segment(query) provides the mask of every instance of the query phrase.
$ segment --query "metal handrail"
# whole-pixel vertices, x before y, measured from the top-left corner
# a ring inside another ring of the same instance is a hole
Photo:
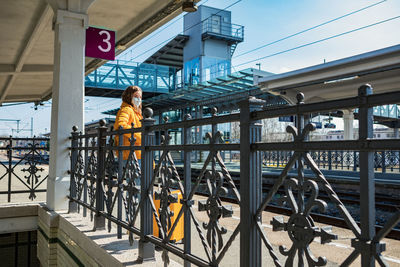
[[[211,18],[209,18],[202,23],[202,34],[210,33],[224,36],[237,38],[243,40],[244,36],[244,26],[236,24],[224,22],[222,22],[219,24],[214,24]]]
[[[311,155],[320,170],[334,170],[340,173],[340,171],[359,171],[359,152],[354,150],[364,146],[363,144],[349,141],[342,141],[343,145],[341,148],[346,150],[338,150],[331,147],[333,150],[316,150],[307,148],[307,143],[303,149],[299,148],[299,151],[308,151],[312,150]],[[374,152],[374,167],[375,173],[400,173],[400,150],[396,151],[392,150],[393,146],[400,147],[400,139],[392,139],[390,140],[375,140],[378,141],[385,141],[380,143],[388,144],[385,146],[376,146],[370,150]],[[284,168],[284,165],[288,162],[292,155],[292,153],[288,153],[288,151],[280,150],[275,151],[270,149],[266,149],[270,144],[257,144],[256,150],[265,151],[263,157],[263,166],[271,166],[275,168]],[[332,145],[328,142],[318,142],[312,147],[324,147],[327,145]],[[350,142],[357,145],[351,147]],[[398,181],[400,181],[400,177],[398,177]]]

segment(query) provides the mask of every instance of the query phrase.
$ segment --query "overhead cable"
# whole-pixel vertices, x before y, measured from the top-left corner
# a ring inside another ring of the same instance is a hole
[[[302,48],[308,46],[332,39],[345,35],[358,31],[371,27],[385,23],[396,19],[400,18],[400,16],[397,16],[387,19],[371,24],[361,27],[348,31],[328,37],[315,41],[308,43],[289,49],[278,52],[268,55],[251,60],[240,64],[235,65],[235,67],[241,66],[247,64],[267,58],[271,57],[288,52]]]
[[[356,10],[335,18],[319,24],[295,33],[271,42],[258,47],[244,52],[240,54],[233,57],[232,56],[233,59],[256,51],[268,46],[275,44],[293,37],[304,33],[323,26],[336,21],[355,14],[365,10],[376,6],[385,2],[387,2],[387,0],[383,0],[376,3],[367,6]],[[211,67],[216,66],[219,64],[215,64],[208,66]],[[218,71],[215,71],[210,74],[213,74],[217,72]],[[232,66],[233,69],[236,66]]]
[[[338,17],[327,21],[322,23],[306,29],[298,32],[279,39],[250,50],[242,53],[233,58],[237,58],[250,53],[254,52],[263,48],[277,43],[288,39],[293,37],[304,33],[323,26],[341,19],[357,13],[373,7],[383,3],[387,1],[388,0],[383,0],[381,1],[373,4],[357,10],[351,12]]]

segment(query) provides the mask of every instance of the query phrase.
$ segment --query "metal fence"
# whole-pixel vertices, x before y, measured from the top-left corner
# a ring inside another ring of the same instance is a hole
[[[218,19],[216,22],[214,18],[209,18],[202,23],[202,34],[208,34],[225,37],[227,38],[231,38],[235,39],[239,41],[243,41],[244,35],[244,26],[236,24],[226,22],[222,22]]]
[[[118,226],[118,238],[122,237],[122,228],[129,230],[129,241],[134,242],[133,235],[139,235],[139,259],[149,259],[154,257],[154,244],[163,249],[163,261],[169,262],[168,252],[183,258],[187,267],[191,263],[201,266],[219,266],[234,242],[240,242],[240,266],[262,266],[262,245],[264,245],[275,266],[293,266],[296,260],[299,265],[322,266],[328,264],[325,257],[314,257],[309,244],[318,237],[323,245],[338,237],[327,228],[320,228],[315,225],[311,211],[317,207],[323,212],[328,204],[318,197],[319,190],[323,190],[353,233],[351,245],[354,249],[341,266],[349,266],[360,254],[362,266],[374,266],[376,259],[381,266],[386,266],[381,253],[386,249],[382,239],[400,222],[400,212],[394,213],[379,232],[375,231],[374,151],[399,151],[400,139],[373,140],[373,106],[400,103],[400,92],[373,95],[371,86],[360,86],[358,97],[312,104],[303,103],[304,97],[300,92],[297,105],[266,110],[262,109],[264,101],[252,98],[240,102],[240,113],[218,116],[215,109],[211,118],[193,119],[187,114],[184,121],[154,125],[151,109],[145,109],[142,127],[109,132],[103,122],[97,134],[81,134],[75,129],[72,135],[70,213],[83,210],[84,216],[88,210],[94,221],[95,228],[111,227],[111,222]],[[312,153],[323,150],[330,151],[357,151],[360,181],[360,220],[358,224],[342,202],[314,160]],[[316,129],[307,119],[310,113],[324,112],[359,107],[359,139],[348,141],[307,141],[309,133]],[[274,231],[285,231],[293,244],[288,250],[281,245],[276,252],[262,226],[262,213],[275,196],[282,185],[285,189],[286,195],[280,195],[278,202],[287,204],[293,210],[287,222],[281,217],[275,217],[271,222]],[[261,143],[261,119],[284,116],[295,115],[296,124],[286,128],[293,137],[293,142]],[[263,196],[262,191],[262,163],[264,151],[288,151],[287,161],[281,161],[284,166],[271,189]],[[236,186],[219,152],[227,150],[240,151],[240,191]],[[233,232],[229,232],[219,223],[233,214],[232,208],[220,200],[229,190],[240,205],[240,221]],[[240,144],[221,144],[221,133],[217,130],[218,124],[240,121]],[[202,168],[192,184],[191,155],[195,151],[209,151]],[[192,127],[211,125],[212,131],[206,135],[207,144],[191,144]],[[205,186],[208,195],[206,200],[197,202],[198,211],[206,211],[207,221],[203,223],[196,217],[194,195],[200,185]],[[181,128],[183,132],[183,145],[169,145],[168,130]],[[179,175],[171,155],[172,151],[184,151],[184,175]],[[183,245],[176,245],[171,238],[180,220],[184,220],[184,234]],[[206,257],[191,251],[193,233],[198,235]],[[178,202],[178,195],[172,192],[177,188],[182,195],[182,207],[176,215],[171,212],[170,205]],[[134,133],[142,133],[142,146],[135,146]],[[130,134],[130,146],[122,146],[122,134]],[[162,151],[159,161],[153,167],[154,151]],[[159,237],[153,235],[153,215],[159,230]],[[288,173],[296,165],[297,177],[288,177]],[[305,168],[309,168],[314,174],[313,178],[304,175]],[[141,151],[141,165],[134,152],[135,149]],[[155,132],[161,132],[163,137],[156,143]],[[129,157],[123,162],[122,153],[129,150]],[[160,204],[156,209],[154,197],[159,198]],[[115,144],[115,135],[120,136],[119,143]],[[159,189],[155,190],[155,183],[160,183]],[[240,241],[235,241],[240,232]]]
[[[319,168],[323,170],[352,171],[359,171],[359,151],[353,151],[343,150],[337,151],[319,150],[317,151],[310,151],[310,155]],[[374,168],[375,172],[386,173],[400,173],[400,151],[387,150],[389,151],[374,151]],[[289,151],[266,151],[264,154],[263,165],[269,167],[284,168],[291,158],[293,153]],[[308,165],[307,168],[311,168]]]
[[[5,138],[0,138],[0,195],[7,195],[7,202],[17,201],[21,201],[25,200],[23,194],[28,195],[28,199],[34,201],[37,197],[37,193],[42,193],[46,192],[45,182],[48,176],[49,148],[49,138],[15,138],[11,137]],[[19,195],[18,199],[12,199],[12,195],[16,196],[17,193]]]

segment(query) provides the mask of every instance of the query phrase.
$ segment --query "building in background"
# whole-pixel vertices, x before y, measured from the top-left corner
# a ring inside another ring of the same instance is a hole
[[[231,62],[232,56],[238,44],[244,40],[244,26],[233,24],[230,11],[222,10],[206,6],[200,6],[198,12],[189,13],[184,16],[184,35],[188,36],[188,41],[184,44],[183,53],[184,70],[183,75],[185,85],[194,85],[203,82],[209,81],[218,77],[223,77],[231,74]]]

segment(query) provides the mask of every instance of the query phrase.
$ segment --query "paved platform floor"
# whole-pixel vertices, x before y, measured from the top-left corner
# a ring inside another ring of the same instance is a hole
[[[116,230],[115,226],[110,234],[106,231],[91,232],[92,223],[87,218],[83,221],[81,216],[77,214],[65,214],[66,217],[89,236],[110,253],[129,263],[133,264],[137,256],[137,241],[131,248],[129,245],[128,236],[125,232],[121,240],[116,239]],[[353,250],[350,243],[353,236],[350,230],[337,227],[333,227],[333,232],[339,236],[339,239],[325,245],[321,245],[318,237],[310,246],[311,250],[316,257],[321,256],[325,256],[328,262],[326,266],[338,266]],[[279,253],[279,246],[284,245],[289,249],[291,245],[291,242],[286,232],[273,232],[270,223],[272,217],[278,215],[270,212],[264,212],[262,218],[264,230],[281,262],[284,263],[285,257]],[[384,252],[385,259],[389,266],[400,266],[400,241],[389,239],[385,239],[387,246],[387,251]],[[225,227],[228,231],[223,237],[225,243],[229,238],[235,229],[239,222],[240,212],[238,205],[225,203],[232,206],[234,212],[233,217],[220,219],[220,225]],[[239,247],[240,233],[234,241],[222,261],[220,266],[239,266],[239,261],[240,249]],[[207,259],[198,233],[192,222],[192,253],[201,258]],[[198,212],[197,201],[206,198],[199,196],[195,196],[195,215],[201,226],[203,222],[207,222],[208,218],[205,212]],[[262,253],[263,257],[262,262],[264,267],[270,266],[274,266],[271,258],[265,246],[264,245]],[[171,260],[170,266],[179,266],[183,264],[183,260],[177,256],[169,253]],[[157,261],[151,265],[137,265],[140,266],[164,266],[160,258],[160,252],[158,252]],[[359,257],[352,266],[361,266]],[[325,225],[317,223],[315,225],[320,227]],[[286,222],[288,216],[284,216]],[[183,244],[178,246],[183,248]]]
[[[138,255],[138,241],[137,236],[134,243],[131,247],[128,240],[128,235],[125,230],[123,233],[122,239],[117,239],[117,230],[114,224],[110,233],[106,230],[101,230],[93,231],[93,224],[88,217],[84,218],[79,214],[60,214],[71,223],[77,227],[80,231],[85,233],[92,240],[114,257],[125,266],[156,267],[165,267],[161,257],[161,252],[155,251],[155,261],[150,261],[141,263],[137,261]],[[182,265],[172,260],[168,266],[175,267],[181,266]]]

